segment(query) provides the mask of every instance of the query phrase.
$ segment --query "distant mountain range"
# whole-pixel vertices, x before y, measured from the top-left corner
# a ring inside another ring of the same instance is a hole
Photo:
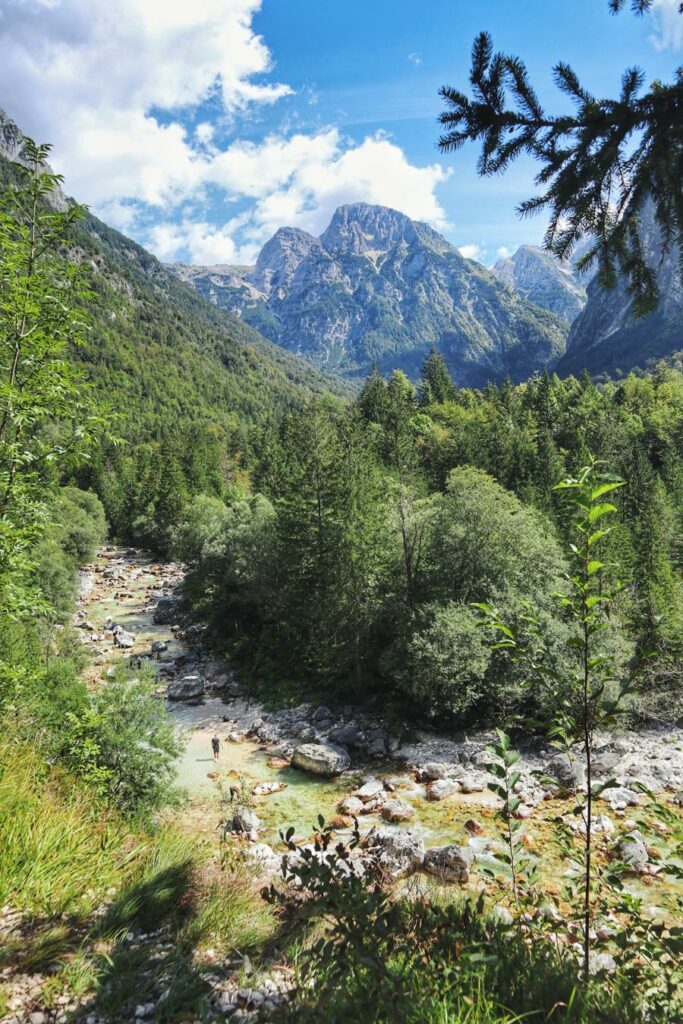
[[[568,321],[503,284],[480,264],[462,257],[456,248],[430,227],[382,206],[359,203],[338,208],[326,230],[319,238],[295,228],[281,228],[263,248],[254,267],[172,265],[174,272],[217,306],[237,314],[272,341],[313,361],[317,366],[351,376],[365,376],[375,362],[384,372],[400,367],[412,377],[418,376],[425,356],[432,346],[442,353],[457,383],[477,386],[508,376],[516,382],[555,364],[565,351]]]

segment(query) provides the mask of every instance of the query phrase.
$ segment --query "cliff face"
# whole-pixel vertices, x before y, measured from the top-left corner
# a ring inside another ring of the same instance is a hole
[[[668,357],[683,349],[683,286],[675,252],[662,253],[661,238],[650,209],[643,219],[642,234],[649,261],[656,267],[661,300],[656,311],[645,318],[637,319],[633,316],[633,301],[627,290],[625,281],[621,281],[612,289],[603,289],[594,278],[588,286],[588,298],[585,308],[572,325],[565,354],[559,362],[557,369],[562,374],[579,374],[584,368],[595,374],[606,373],[614,376],[643,366],[650,361]]]
[[[559,316],[532,303],[503,284],[481,265],[463,258],[455,248],[429,226],[388,208],[359,203],[340,207],[320,239],[294,228],[281,228],[263,248],[254,268],[173,265],[175,273],[216,305],[237,314],[278,345],[301,354],[322,367],[349,375],[364,375],[375,361],[384,371],[399,367],[416,377],[426,354],[432,345],[442,353],[457,382],[474,386],[509,376],[516,381],[555,363],[564,352],[567,325]]]
[[[494,276],[532,302],[555,313],[570,325],[586,304],[586,290],[569,265],[565,265],[539,247],[522,245],[511,258],[499,260],[492,269]]]

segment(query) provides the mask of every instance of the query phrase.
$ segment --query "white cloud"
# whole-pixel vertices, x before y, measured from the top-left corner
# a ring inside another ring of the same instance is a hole
[[[237,142],[216,157],[205,169],[204,182],[220,186],[230,198],[252,200],[247,209],[218,229],[186,221],[180,229],[174,229],[175,249],[171,251],[168,234],[151,234],[148,244],[163,258],[173,258],[187,249],[193,262],[253,262],[261,246],[281,225],[296,226],[317,235],[326,227],[336,207],[344,203],[362,201],[395,207],[415,219],[426,221],[441,229],[448,227],[446,216],[435,195],[435,187],[446,179],[450,173],[437,164],[425,167],[411,165],[402,150],[381,134],[368,137],[359,145],[348,145],[337,129],[328,128],[313,136],[299,134],[287,138],[272,136],[259,143]],[[232,240],[238,237],[242,240],[238,248]]]
[[[474,260],[479,258],[482,251],[480,246],[476,244],[470,244],[459,247],[458,252],[465,258]]]
[[[650,41],[657,50],[671,49],[676,50],[683,48],[683,14],[679,13],[680,0],[655,0],[652,9],[652,14],[655,24],[655,33],[650,36]]]
[[[419,167],[410,163],[401,149],[381,132],[352,143],[331,126],[311,134],[271,135],[259,142],[235,141],[219,150],[214,125],[202,108],[202,122],[192,125],[194,113],[208,98],[219,107],[219,118],[236,128],[254,104],[271,104],[292,92],[288,85],[264,83],[262,76],[273,69],[267,44],[252,29],[252,19],[262,0],[97,0],[12,0],[0,14],[0,95],[12,97],[9,112],[30,135],[54,142],[53,163],[66,177],[66,189],[117,227],[140,237],[164,260],[187,254],[197,263],[251,261],[265,240],[281,225],[295,225],[315,233],[322,231],[338,204],[361,201],[388,205],[444,230],[448,225],[434,190],[450,174],[438,164]],[[217,197],[240,204],[238,216],[216,215]],[[209,215],[208,191],[214,204]]]
[[[500,246],[496,252],[496,256],[500,259],[506,259],[510,258],[513,254],[514,250],[506,246]]]
[[[271,56],[262,39],[252,31],[251,20],[262,0],[115,0],[19,0],[4,5],[0,22],[0,95],[11,97],[10,113],[29,134],[54,142],[54,162],[67,177],[70,189],[84,200],[97,204],[109,199],[133,198],[156,203],[193,186],[201,175],[201,164],[180,123],[165,124],[152,111],[179,112],[216,94],[226,112],[233,114],[253,103],[272,103],[292,91],[287,85],[257,83],[253,78],[271,69]]]
[[[422,65],[422,59],[420,55],[415,52],[411,52],[413,53],[408,54],[408,60],[416,66]]]

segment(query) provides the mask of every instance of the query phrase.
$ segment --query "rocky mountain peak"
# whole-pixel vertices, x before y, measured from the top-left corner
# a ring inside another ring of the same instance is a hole
[[[337,254],[350,254],[361,255],[369,251],[386,251],[400,242],[412,242],[416,236],[415,224],[405,215],[397,211],[386,207],[364,203],[356,203],[338,207],[328,227],[319,239],[326,252]]]
[[[512,257],[499,260],[492,269],[492,273],[507,286],[518,291],[532,302],[555,313],[570,324],[585,306],[586,294],[583,285],[578,279],[570,263],[562,263],[540,247],[521,244]]]
[[[265,293],[269,293],[274,290],[287,288],[300,264],[316,250],[321,250],[319,240],[301,229],[292,227],[279,228],[271,239],[265,244],[258,257],[253,276],[253,283]]]

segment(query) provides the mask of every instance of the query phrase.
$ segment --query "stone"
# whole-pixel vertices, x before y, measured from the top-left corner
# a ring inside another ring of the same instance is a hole
[[[311,721],[316,724],[325,720],[332,720],[334,716],[332,711],[322,705],[314,711],[311,717]]]
[[[262,843],[255,843],[246,848],[244,852],[245,860],[250,863],[264,874],[272,875],[277,873],[281,869],[282,859],[268,844]]]
[[[121,629],[114,636],[114,642],[116,646],[125,649],[129,649],[133,647],[135,643],[135,636]]]
[[[493,909],[491,915],[498,923],[504,926],[509,926],[513,924],[513,916],[509,909],[498,903]]]
[[[433,781],[442,779],[446,777],[448,769],[448,765],[440,762],[431,762],[422,766],[419,773],[421,781]]]
[[[306,724],[297,727],[296,734],[304,743],[310,742],[315,740],[317,734],[315,728]]]
[[[296,767],[321,776],[333,776],[341,773],[349,768],[350,762],[348,753],[342,748],[329,743],[307,743],[295,748],[292,758],[292,764]]]
[[[427,793],[427,799],[431,801],[440,801],[460,790],[460,784],[451,779],[443,778],[433,782],[428,786]]]
[[[354,746],[361,732],[356,725],[349,724],[334,727],[328,734],[328,739],[335,744],[341,744],[347,746]]]
[[[156,624],[168,624],[172,622],[175,617],[176,607],[174,599],[169,597],[161,597],[158,601],[155,609],[153,613],[153,622]]]
[[[204,692],[204,681],[199,675],[187,675],[181,679],[170,683],[168,687],[167,695],[170,700],[186,700],[195,698],[201,696]]]
[[[424,870],[446,881],[464,883],[468,881],[475,857],[474,850],[469,847],[450,845],[443,847],[430,849],[426,851],[424,859]]]
[[[256,812],[249,808],[244,807],[236,810],[233,815],[232,824],[233,831],[248,833],[259,830],[261,823]]]
[[[379,872],[390,880],[394,881],[406,876],[422,866],[425,855],[423,838],[416,832],[409,829],[380,827],[369,833],[364,842],[365,847],[371,856],[373,864]]]
[[[462,792],[466,794],[476,793],[484,791],[486,787],[483,781],[467,776],[461,780],[459,784]]]
[[[400,799],[395,799],[387,802],[381,807],[381,814],[384,819],[391,822],[399,822],[411,820],[415,814],[414,809],[404,801]]]
[[[464,825],[465,830],[472,835],[480,835],[484,833],[484,829],[480,822],[475,819],[468,819]]]
[[[635,806],[641,803],[640,795],[629,789],[624,787],[610,787],[602,791],[599,798],[610,806],[612,810],[623,810],[629,806]]]
[[[364,784],[353,794],[364,803],[371,801],[384,792],[384,786],[381,780],[372,779]]]
[[[363,812],[364,806],[363,802],[356,796],[351,795],[343,799],[338,806],[340,811],[344,814],[353,816],[357,816]]]
[[[153,641],[151,645],[151,651],[154,653],[158,653],[166,651],[168,648],[168,644],[164,641]]]
[[[615,958],[609,953],[605,952],[593,953],[590,968],[592,974],[603,973],[614,973],[617,969],[617,964]]]
[[[649,863],[649,858],[646,846],[638,832],[634,831],[623,836],[616,844],[616,853],[620,860],[634,873],[641,874],[646,871]]]
[[[585,767],[582,761],[572,755],[559,754],[551,760],[549,767],[549,774],[555,778],[560,788],[569,792],[575,792],[585,784]]]

